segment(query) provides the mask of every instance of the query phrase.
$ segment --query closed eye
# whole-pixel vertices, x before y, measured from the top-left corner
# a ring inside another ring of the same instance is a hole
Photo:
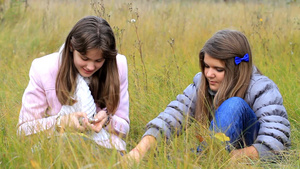
[[[96,62],[101,62],[105,60],[106,59],[103,58],[96,60]]]
[[[225,70],[223,69],[217,68],[216,70],[219,72],[223,72]]]
[[[87,57],[81,56],[81,58],[83,61],[87,61],[89,59]]]

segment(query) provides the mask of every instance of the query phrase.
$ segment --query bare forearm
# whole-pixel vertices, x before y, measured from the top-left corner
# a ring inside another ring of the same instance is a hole
[[[128,153],[128,157],[135,160],[137,162],[139,162],[146,154],[149,150],[155,148],[156,144],[156,138],[153,136],[148,135],[144,137],[143,137],[141,141],[139,142],[137,146]]]
[[[156,142],[156,138],[152,136],[147,136],[143,137],[143,138],[136,147],[136,149],[137,147],[142,156],[144,156],[148,150],[149,151],[151,148],[155,148]]]

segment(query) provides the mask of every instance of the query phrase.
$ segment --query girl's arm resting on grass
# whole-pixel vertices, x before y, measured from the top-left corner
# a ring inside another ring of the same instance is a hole
[[[154,119],[149,122],[146,127],[146,131],[143,137],[149,135],[151,135],[155,137],[158,142],[161,140],[161,137],[164,137],[168,139],[171,139],[171,135],[175,134],[177,135],[181,134],[182,130],[183,130],[190,119],[189,116],[195,117],[194,116],[194,115],[196,104],[198,87],[200,83],[201,75],[201,73],[197,73],[193,79],[193,83],[188,86],[183,92],[183,94],[179,94],[175,100],[169,103],[169,104],[166,109],[162,112]]]
[[[149,150],[155,148],[156,146],[156,141],[155,137],[148,135],[146,137],[145,135],[135,148],[130,151],[127,156],[130,159],[132,159],[138,162],[144,157]]]
[[[177,131],[176,135],[181,133],[180,132],[188,119],[185,117],[189,115],[193,116],[194,115],[197,92],[198,86],[200,83],[201,73],[198,73],[194,78],[194,83],[190,84],[184,91],[183,94],[178,95],[176,100],[171,102],[167,107],[164,112],[160,113],[159,116],[154,119],[147,124],[147,130],[143,136],[141,140],[136,147],[129,152],[127,157],[131,158],[138,162],[140,161],[151,148],[155,148],[156,143],[160,141],[161,137],[165,137],[170,140],[171,135]]]

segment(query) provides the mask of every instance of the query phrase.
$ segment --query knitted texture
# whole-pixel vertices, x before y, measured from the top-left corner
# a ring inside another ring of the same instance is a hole
[[[71,106],[67,105],[63,105],[59,113],[59,115],[65,115],[76,112],[84,112],[86,113],[88,118],[89,118],[93,117],[96,113],[96,105],[89,89],[89,87],[87,83],[82,76],[78,75],[77,78],[77,84],[73,99],[77,100],[77,102]]]
[[[96,105],[92,96],[88,85],[89,81],[89,79],[88,78],[84,78],[80,75],[78,73],[77,80],[77,84],[75,92],[73,97],[77,102],[71,106],[67,105],[63,105],[59,113],[61,116],[70,114],[76,112],[84,112],[86,113],[88,118],[89,118],[93,117],[96,113]],[[123,150],[126,145],[126,144],[123,140],[117,139],[115,135],[110,135],[106,130],[102,128],[99,133],[93,132],[91,132],[85,133],[98,144],[104,147],[109,148],[115,148],[119,150]]]

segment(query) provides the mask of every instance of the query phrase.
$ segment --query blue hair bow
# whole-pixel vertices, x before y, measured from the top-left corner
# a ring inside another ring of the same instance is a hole
[[[238,65],[243,61],[248,62],[249,62],[249,57],[248,53],[246,53],[243,58],[237,57],[235,57],[235,64]]]

